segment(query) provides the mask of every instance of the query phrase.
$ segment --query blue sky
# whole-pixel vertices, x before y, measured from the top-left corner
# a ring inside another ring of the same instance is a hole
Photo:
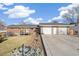
[[[14,24],[23,23],[21,22],[32,23],[33,21],[33,24],[35,20],[35,23],[43,22],[47,22],[53,18],[57,16],[59,16],[60,12],[61,11],[58,11],[59,8],[64,7],[69,5],[69,3],[18,3],[10,4],[6,3],[4,4],[0,4],[1,5],[0,8],[0,20],[3,20],[7,25]],[[19,14],[23,14],[23,16],[21,15],[19,15]],[[18,7],[19,5],[21,7]],[[13,11],[16,10],[17,9],[17,11]],[[17,7],[15,7],[16,5]],[[59,21],[61,21],[60,19]],[[19,13],[20,12],[22,13]],[[17,14],[18,12],[18,15]]]

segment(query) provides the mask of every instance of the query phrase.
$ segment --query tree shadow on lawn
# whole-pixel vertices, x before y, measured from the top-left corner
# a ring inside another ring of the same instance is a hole
[[[0,40],[0,44],[1,43],[7,40],[7,38],[3,39],[5,38],[1,38]]]

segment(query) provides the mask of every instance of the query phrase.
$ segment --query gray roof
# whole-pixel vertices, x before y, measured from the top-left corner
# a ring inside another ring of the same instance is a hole
[[[74,24],[70,24],[58,23],[41,23],[38,25],[42,26],[46,26],[44,25],[51,26],[74,26]]]
[[[40,23],[40,25],[65,25],[67,24],[59,23]]]
[[[38,28],[38,25],[10,25],[8,26],[6,27],[8,28]]]

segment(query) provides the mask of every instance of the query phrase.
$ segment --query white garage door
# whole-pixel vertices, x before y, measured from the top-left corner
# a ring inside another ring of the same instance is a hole
[[[57,28],[53,28],[52,32],[53,30],[52,34],[56,35],[57,33]]]
[[[58,34],[61,35],[67,35],[67,28],[58,28]]]
[[[44,34],[52,34],[52,27],[43,27],[42,29],[41,27],[41,32]]]

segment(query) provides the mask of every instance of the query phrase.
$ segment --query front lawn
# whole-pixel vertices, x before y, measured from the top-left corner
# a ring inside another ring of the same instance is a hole
[[[31,41],[30,38],[31,40],[31,36],[29,35],[25,36],[20,36],[8,37],[7,40],[1,43],[0,44],[0,55],[5,55],[11,51],[15,48],[16,48],[20,47],[23,43],[27,43]]]

